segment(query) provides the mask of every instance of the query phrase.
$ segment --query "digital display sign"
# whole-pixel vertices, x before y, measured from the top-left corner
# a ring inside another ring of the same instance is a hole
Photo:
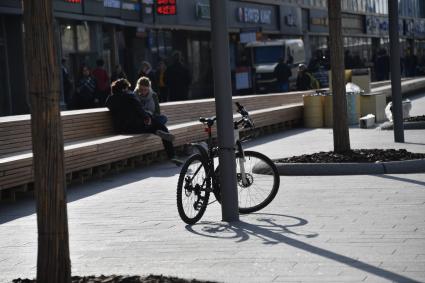
[[[176,0],[156,0],[156,10],[157,14],[162,15],[176,15]]]
[[[80,4],[82,1],[83,0],[65,0],[65,2],[72,3],[76,3]]]

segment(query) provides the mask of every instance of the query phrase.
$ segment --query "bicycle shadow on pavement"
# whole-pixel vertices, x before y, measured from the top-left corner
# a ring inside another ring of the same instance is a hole
[[[285,244],[304,251],[326,258],[369,273],[382,278],[395,282],[420,282],[411,278],[386,270],[347,256],[309,244],[294,238],[298,237],[311,238],[317,237],[318,233],[297,233],[290,230],[291,227],[307,225],[308,221],[299,217],[284,215],[255,213],[251,215],[258,215],[259,217],[255,219],[256,225],[243,221],[229,223],[223,222],[200,222],[194,225],[187,225],[186,228],[190,232],[200,236],[232,240],[239,242],[247,241],[252,237],[256,237],[262,240],[264,245],[275,244]],[[276,223],[275,217],[283,217],[299,222],[294,224],[284,225]]]
[[[115,173],[96,179],[92,179],[82,184],[73,184],[67,187],[67,202],[69,203],[95,195],[113,189],[150,178],[161,177],[167,178],[169,177],[179,175],[180,168],[168,162],[163,162],[133,169],[129,169],[121,172]],[[35,206],[35,197],[26,197],[13,202],[0,202],[0,225],[23,217],[31,215],[36,213]]]
[[[406,178],[390,175],[385,175],[381,174],[383,175],[374,175],[376,176],[380,178],[381,178],[403,182],[410,183],[422,186],[421,189],[424,189],[425,187],[425,182],[423,181],[416,180],[412,179]]]

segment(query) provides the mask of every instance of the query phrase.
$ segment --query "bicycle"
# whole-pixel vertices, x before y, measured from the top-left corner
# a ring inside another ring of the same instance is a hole
[[[215,160],[218,156],[219,147],[213,145],[212,128],[216,120],[216,116],[209,118],[200,118],[199,121],[205,125],[205,130],[208,134],[207,144],[203,143],[192,143],[191,145],[196,148],[198,152],[190,156],[183,165],[180,173],[177,188],[177,204],[178,212],[182,220],[188,224],[194,224],[199,221],[205,212],[208,205],[214,202],[208,203],[210,194],[213,193],[217,201],[221,204],[221,193],[219,181],[219,176],[220,166],[215,167]],[[254,125],[248,113],[243,106],[236,102],[237,112],[241,114],[242,118],[234,122],[235,140],[236,172],[238,191],[238,207],[241,214],[256,212],[267,206],[275,197],[278,191],[280,184],[280,180],[277,168],[273,162],[265,155],[255,151],[245,151],[242,146],[242,142],[248,140],[250,136],[240,139],[239,134],[240,129],[254,129]]]

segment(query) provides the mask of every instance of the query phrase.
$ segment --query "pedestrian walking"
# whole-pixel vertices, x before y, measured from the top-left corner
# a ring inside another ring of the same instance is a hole
[[[306,65],[302,64],[300,64],[298,68],[297,83],[296,81],[297,90],[301,91],[304,90],[316,89],[320,88],[320,84],[319,83],[310,72],[307,71],[307,69]]]
[[[191,76],[189,70],[183,65],[181,52],[175,51],[172,56],[172,65],[168,66],[165,74],[165,82],[168,88],[169,92],[169,101],[175,101],[188,100],[189,88],[191,81]]]
[[[111,77],[111,80],[112,82],[117,80],[120,79],[127,79],[127,76],[123,69],[123,67],[119,64],[117,64],[114,69],[114,71]]]
[[[97,107],[100,107],[104,105],[107,97],[109,95],[110,89],[110,79],[107,71],[105,70],[104,65],[104,60],[99,58],[96,62],[96,67],[92,72],[92,74],[96,81],[96,95]]]
[[[292,73],[290,68],[286,62],[285,63],[284,58],[280,58],[278,63],[274,70],[274,75],[277,80],[278,88],[279,91],[284,92],[288,92],[289,90],[289,78],[291,77]]]
[[[70,75],[68,68],[66,65],[66,59],[63,58],[61,61],[62,81],[64,99],[68,109],[72,109],[73,105],[73,94],[72,96],[73,88],[73,82]]]
[[[95,101],[96,89],[96,81],[92,75],[88,66],[82,66],[80,72],[80,78],[77,85],[75,95],[75,104],[77,109],[82,109],[91,108],[95,107],[95,106],[98,101]]]
[[[164,102],[168,101],[168,89],[165,80],[165,73],[167,68],[165,63],[162,59],[158,64],[158,68],[155,74],[156,74],[157,90],[160,102]]]
[[[152,88],[156,91],[157,91],[156,76],[154,71],[151,65],[148,61],[142,61],[140,68],[138,72],[138,76],[137,79],[141,78],[142,77],[148,77],[152,84]]]

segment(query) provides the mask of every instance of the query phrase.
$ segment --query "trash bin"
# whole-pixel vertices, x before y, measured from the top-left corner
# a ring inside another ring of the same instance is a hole
[[[368,68],[364,68],[362,69],[353,69],[352,72],[352,77],[351,82],[359,86],[364,92],[365,93],[370,93],[371,89],[370,85],[371,79],[370,75],[370,71]]]
[[[304,111],[304,126],[308,128],[314,128],[323,127],[323,104],[324,96],[318,93],[314,95],[304,95],[303,97]]]
[[[358,124],[360,116],[360,92],[347,91],[346,95],[347,111],[347,124],[350,125]],[[333,99],[332,95],[324,96],[324,127],[333,127]],[[346,90],[349,85],[347,84]]]
[[[371,114],[375,115],[376,122],[382,122],[386,120],[385,110],[386,104],[387,106],[386,99],[386,94],[384,93],[375,93],[373,94],[361,94],[360,109],[361,116],[365,116],[369,114]]]
[[[346,69],[344,73],[345,83],[351,82],[352,80],[352,70],[350,69]],[[332,76],[331,71],[328,71],[329,83],[328,81],[329,85],[329,91],[332,91]]]

